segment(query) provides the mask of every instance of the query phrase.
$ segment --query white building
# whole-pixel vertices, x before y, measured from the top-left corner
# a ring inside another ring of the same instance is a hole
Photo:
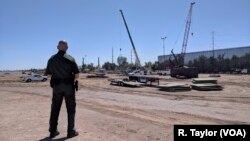
[[[225,60],[227,58],[231,59],[235,54],[238,57],[245,56],[243,55],[250,54],[250,46],[246,46],[244,47],[238,47],[232,48],[220,49],[214,50],[214,54],[215,58],[216,58],[220,55],[224,55]],[[187,53],[185,54],[184,63],[187,64],[188,64],[189,61],[194,61],[192,60],[197,59],[201,56],[204,56],[208,58],[212,56],[213,56],[213,52],[211,49],[210,51],[206,51],[194,52]],[[160,56],[158,56],[158,61],[159,63],[163,63],[164,59],[164,56],[162,55]],[[165,59],[166,61],[169,60],[170,55],[165,55]],[[173,60],[173,55],[172,58]]]

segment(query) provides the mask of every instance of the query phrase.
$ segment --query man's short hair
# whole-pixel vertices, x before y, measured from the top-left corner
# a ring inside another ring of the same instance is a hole
[[[68,45],[67,41],[63,40],[61,40],[58,42],[58,46],[62,44],[64,44],[68,46]]]

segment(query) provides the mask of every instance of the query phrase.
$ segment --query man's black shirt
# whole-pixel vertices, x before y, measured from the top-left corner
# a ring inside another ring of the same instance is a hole
[[[74,77],[74,75],[79,73],[79,70],[75,61],[74,58],[68,55],[63,51],[59,51],[59,52],[50,58],[48,62],[45,74],[53,75],[52,76],[52,78],[59,79],[75,78]]]

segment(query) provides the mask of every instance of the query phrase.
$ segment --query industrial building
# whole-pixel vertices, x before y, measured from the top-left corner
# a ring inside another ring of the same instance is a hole
[[[250,54],[250,46],[246,46],[244,47],[238,47],[222,49],[218,49],[213,51],[214,50],[205,51],[193,52],[187,53],[185,54],[184,63],[187,64],[188,64],[189,61],[194,61],[192,60],[197,59],[201,56],[204,56],[208,58],[212,56],[213,56],[213,52],[216,59],[219,55],[224,55],[225,60],[227,58],[231,59],[235,54],[238,58],[239,57],[243,56],[248,53]],[[169,60],[169,58],[171,55],[162,55],[158,56],[158,61],[159,63],[163,63],[165,58],[165,61]],[[173,57],[172,58],[173,60]]]

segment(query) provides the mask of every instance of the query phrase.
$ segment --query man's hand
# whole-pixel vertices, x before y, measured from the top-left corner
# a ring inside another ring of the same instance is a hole
[[[78,80],[75,80],[74,85],[75,90],[78,91]]]
[[[75,80],[79,78],[79,73],[78,73],[76,74],[75,75]]]

